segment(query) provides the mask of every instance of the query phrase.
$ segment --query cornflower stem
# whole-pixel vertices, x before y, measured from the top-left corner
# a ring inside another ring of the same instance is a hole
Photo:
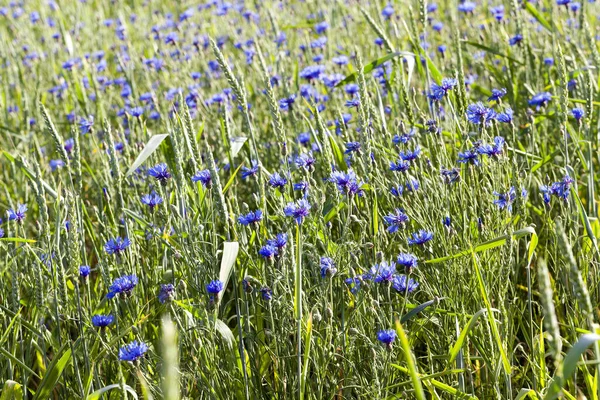
[[[295,303],[297,323],[297,376],[299,388],[298,393],[300,400],[302,400],[304,396],[301,383],[302,375],[302,356],[301,352],[302,344],[301,336],[302,332],[302,256],[302,233],[301,224],[296,224],[296,261],[295,284],[296,288],[295,293]]]

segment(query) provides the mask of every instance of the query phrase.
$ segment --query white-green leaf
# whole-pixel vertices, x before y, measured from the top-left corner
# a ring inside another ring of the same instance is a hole
[[[231,153],[232,157],[235,157],[239,152],[247,140],[249,138],[245,137],[232,137],[230,140],[231,149]]]
[[[156,135],[151,138],[146,145],[142,151],[138,156],[125,175],[127,176],[131,175],[144,161],[150,157],[162,142],[165,139],[170,135],[167,134],[163,134],[159,135]]]
[[[87,397],[86,400],[99,400],[103,394],[111,390],[116,389],[118,389],[122,386],[119,384],[113,384],[106,386],[94,392]],[[132,387],[128,385],[124,385],[124,389],[129,393],[131,394],[133,398],[137,400],[139,398],[138,397],[135,391]]]
[[[223,254],[220,269],[219,275],[219,279],[223,284],[223,291],[225,290],[239,251],[239,242],[224,242],[223,246]],[[219,300],[221,297],[219,295]]]

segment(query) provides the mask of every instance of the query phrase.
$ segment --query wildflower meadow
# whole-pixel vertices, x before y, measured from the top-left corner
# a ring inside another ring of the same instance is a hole
[[[486,0],[326,1],[3,0],[0,13],[0,400],[91,399],[483,399],[600,399],[600,269],[598,199],[600,180],[600,9],[595,0]]]

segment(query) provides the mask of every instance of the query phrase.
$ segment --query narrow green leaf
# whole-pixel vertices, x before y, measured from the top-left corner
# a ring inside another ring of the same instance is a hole
[[[59,357],[54,358],[47,370],[39,386],[35,395],[34,400],[38,399],[43,400],[51,398],[51,394],[58,382],[66,366],[70,363],[72,354],[71,343],[65,343],[57,354],[63,354]],[[65,352],[66,347],[70,347]]]
[[[403,51],[399,52],[389,53],[382,57],[372,61],[363,67],[363,73],[366,74],[388,61],[396,57],[401,56],[409,56],[413,57],[416,56],[412,53]],[[340,87],[348,83],[355,81],[357,76],[357,72],[355,72],[350,74],[337,84],[336,87]]]
[[[483,308],[477,312],[473,315],[469,321],[466,326],[461,332],[456,342],[450,351],[449,356],[449,362],[450,364],[454,362],[458,356],[461,349],[464,345],[468,334],[473,329],[477,322],[480,316],[487,312],[487,308]],[[500,311],[496,309],[491,310],[499,313]]]
[[[583,334],[568,352],[562,364],[562,375],[556,377],[544,398],[546,400],[551,400],[556,399],[561,392],[563,387],[573,374],[582,355],[587,349],[600,339],[600,335],[591,333],[589,334]]]
[[[503,235],[478,245],[473,248],[473,252],[477,253],[489,250],[506,244],[511,235]],[[454,254],[438,258],[425,261],[425,264],[433,264],[438,263],[457,258],[471,254],[471,249],[467,249]],[[515,239],[519,239],[525,236],[531,235],[535,234],[535,229],[532,227],[528,227],[515,231],[511,236]]]
[[[397,318],[395,321],[395,329],[400,341],[407,365],[408,369],[409,377],[410,375],[413,384],[414,394],[417,400],[424,400],[426,399],[418,371],[417,366],[413,358],[413,356],[408,339],[404,330],[399,320]]]
[[[524,4],[526,11],[528,11],[540,24],[541,25],[551,33],[553,33],[553,29],[551,25],[545,18],[535,7],[532,3],[526,2]]]
[[[511,376],[511,366],[506,354],[495,319],[492,313],[493,312],[482,275],[477,260],[475,252],[471,250],[471,255],[480,291],[481,296],[487,309],[488,319],[494,339],[499,350],[503,367],[507,376]]]
[[[504,58],[517,64],[523,64],[523,62],[513,58],[497,50],[479,43],[463,40],[462,42],[468,45],[498,56]]]
[[[14,163],[17,167],[21,169],[24,174],[31,180],[35,180],[33,171],[26,167],[21,160],[17,159],[7,152],[3,151],[4,156],[11,162]],[[44,186],[46,193],[55,199],[59,197],[57,193],[46,181],[42,180],[42,185]]]
[[[313,321],[312,311],[308,316],[306,324],[305,343],[304,357],[304,361],[301,386],[300,397],[301,400],[304,398],[306,382],[308,374],[308,370],[310,358],[311,344]]]
[[[28,239],[16,237],[8,237],[4,238],[0,238],[0,241],[8,242],[25,243],[35,243],[36,241],[32,239]]]
[[[536,393],[533,389],[522,388],[519,392],[515,400],[523,400],[527,398],[534,399],[534,400],[539,398],[538,397]]]
[[[237,175],[240,169],[242,168],[243,164],[240,164],[236,169],[232,175],[230,177],[226,184],[223,188],[222,191],[224,195],[228,190],[235,180],[235,178]]]
[[[0,400],[23,400],[23,391],[21,385],[15,381],[11,380],[6,380],[3,387],[2,392],[0,395]]]
[[[409,312],[402,316],[400,322],[403,323],[411,319],[415,316],[423,311],[428,307],[434,304],[439,303],[440,299],[434,299],[429,301],[422,303],[416,307],[409,311]]]

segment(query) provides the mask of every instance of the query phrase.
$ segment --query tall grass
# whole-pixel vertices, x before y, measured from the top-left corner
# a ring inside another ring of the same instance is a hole
[[[598,304],[600,300],[597,191],[599,154],[597,3],[550,0],[475,2],[235,2],[51,2],[37,0],[0,7],[0,153],[0,389],[0,399],[154,398],[179,399],[327,399],[360,398],[599,399]]]

